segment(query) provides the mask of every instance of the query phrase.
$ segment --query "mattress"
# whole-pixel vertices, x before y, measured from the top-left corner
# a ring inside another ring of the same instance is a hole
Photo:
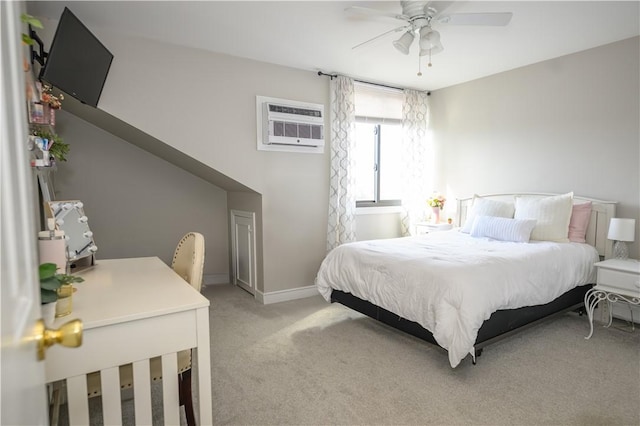
[[[599,260],[598,252],[588,244],[533,241],[526,243],[503,242],[485,238],[478,238],[453,230],[413,237],[355,242],[341,245],[330,252],[323,261],[316,278],[317,288],[326,300],[330,301],[332,289],[348,292],[420,325],[430,331],[439,345],[447,350],[451,366],[456,367],[473,349],[479,328],[496,310],[511,309],[548,303],[567,291],[577,286],[595,282],[595,269],[592,265]]]

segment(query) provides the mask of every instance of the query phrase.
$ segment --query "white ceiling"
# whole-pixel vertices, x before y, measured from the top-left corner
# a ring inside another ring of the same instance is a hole
[[[433,66],[429,69],[423,56],[422,76],[418,78],[418,46],[415,42],[408,57],[393,49],[392,42],[402,33],[392,33],[353,51],[353,46],[400,25],[402,21],[381,17],[357,18],[345,12],[347,6],[358,5],[396,13],[401,13],[400,1],[144,1],[130,2],[68,1],[64,2],[27,2],[27,9],[30,14],[57,21],[65,5],[93,32],[112,31],[303,69],[348,75],[362,80],[415,89],[433,90],[635,36],[640,34],[640,1],[456,1],[447,9],[446,13],[467,12],[513,12],[511,23],[505,27],[489,27],[432,25],[440,34],[445,51],[432,57]]]

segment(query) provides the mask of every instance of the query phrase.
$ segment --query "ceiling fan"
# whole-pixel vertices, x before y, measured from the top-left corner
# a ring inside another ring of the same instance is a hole
[[[465,25],[490,26],[506,26],[512,18],[512,12],[472,13],[453,13],[448,15],[443,13],[455,1],[400,1],[402,13],[396,14],[366,7],[352,6],[345,9],[348,13],[362,15],[387,17],[403,21],[402,25],[363,42],[353,47],[355,49],[391,33],[404,31],[401,37],[393,42],[393,46],[402,53],[407,55],[414,40],[417,36],[420,45],[419,56],[432,55],[442,52],[444,48],[440,40],[440,33],[432,28],[432,24]]]

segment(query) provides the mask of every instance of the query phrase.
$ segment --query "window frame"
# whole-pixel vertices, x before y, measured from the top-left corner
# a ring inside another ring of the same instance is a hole
[[[385,207],[393,207],[402,205],[401,199],[385,200],[380,200],[381,158],[381,126],[384,124],[390,124],[401,125],[401,120],[393,119],[376,118],[366,117],[356,117],[356,123],[360,123],[373,124],[375,129],[374,154],[374,200],[356,200],[356,208]]]

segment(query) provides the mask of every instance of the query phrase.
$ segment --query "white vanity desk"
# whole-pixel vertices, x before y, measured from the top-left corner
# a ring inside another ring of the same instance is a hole
[[[71,315],[56,320],[52,327],[57,328],[71,319],[80,318],[83,323],[83,342],[80,348],[67,348],[57,345],[46,350],[46,382],[66,379],[70,424],[89,424],[86,373],[101,371],[104,424],[122,424],[118,366],[133,363],[135,384],[134,389],[135,420],[138,425],[152,424],[149,359],[162,355],[163,375],[163,403],[165,424],[179,424],[177,352],[194,347],[194,385],[198,385],[199,408],[196,412],[196,418],[203,425],[212,424],[210,349],[209,328],[209,301],[186,282],[157,257],[144,258],[98,260],[94,266],[73,274],[83,277],[85,281],[74,285],[77,289],[73,296],[73,310]]]

